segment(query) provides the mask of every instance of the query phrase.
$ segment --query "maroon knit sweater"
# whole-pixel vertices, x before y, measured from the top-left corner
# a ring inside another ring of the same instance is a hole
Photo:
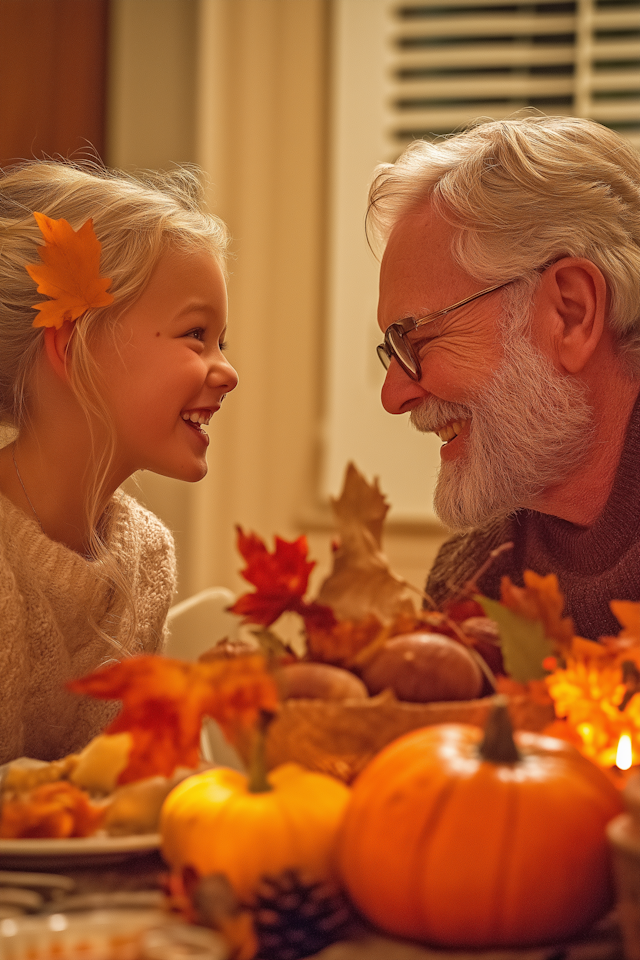
[[[625,442],[611,492],[603,511],[589,528],[580,527],[559,518],[527,510],[520,510],[510,517],[492,521],[469,532],[455,535],[441,547],[427,581],[427,592],[439,605],[458,592],[461,586],[481,568],[494,548],[508,541],[514,542],[514,549],[498,556],[477,584],[485,595],[498,600],[501,577],[506,574],[518,585],[523,585],[522,573],[527,568],[541,575],[555,572],[566,601],[565,612],[572,617],[577,634],[591,639],[619,633],[620,625],[609,609],[609,600],[640,600],[640,394],[629,419]]]

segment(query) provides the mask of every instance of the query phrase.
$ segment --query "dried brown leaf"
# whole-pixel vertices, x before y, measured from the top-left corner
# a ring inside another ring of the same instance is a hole
[[[408,585],[391,571],[386,557],[381,548],[382,529],[388,506],[379,488],[377,479],[370,485],[351,462],[347,468],[343,489],[339,498],[331,501],[338,526],[339,545],[334,554],[332,572],[325,580],[316,599],[318,603],[329,606],[339,620],[360,620],[372,614],[385,624],[401,613],[415,614],[415,607]]]
[[[346,468],[345,477],[342,493],[338,499],[331,498],[332,508],[340,526],[348,527],[354,523],[366,527],[371,534],[378,548],[381,548],[383,524],[389,509],[389,505],[379,487],[378,478],[374,478],[373,483],[369,484],[351,461]]]

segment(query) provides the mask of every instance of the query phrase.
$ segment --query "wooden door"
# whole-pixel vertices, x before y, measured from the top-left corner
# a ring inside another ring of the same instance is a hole
[[[106,75],[109,0],[0,0],[0,164],[4,166],[16,160],[47,156],[73,157],[102,155],[104,150]]]

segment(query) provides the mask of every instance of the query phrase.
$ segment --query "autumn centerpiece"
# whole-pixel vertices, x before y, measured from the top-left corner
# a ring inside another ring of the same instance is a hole
[[[383,525],[388,507],[376,481],[370,484],[349,464],[341,496],[332,502],[338,530],[331,572],[312,599],[307,598],[310,562],[305,536],[291,542],[277,538],[272,553],[258,536],[238,530],[238,546],[246,564],[241,573],[256,589],[241,596],[233,607],[277,669],[278,681],[285,703],[268,736],[267,753],[270,766],[291,758],[311,768],[329,772],[349,782],[390,741],[411,730],[436,723],[458,721],[483,726],[491,709],[488,695],[496,691],[507,693],[514,729],[551,733],[568,740],[603,768],[614,768],[618,751],[626,746],[633,764],[640,758],[640,647],[640,604],[612,601],[612,609],[623,626],[619,637],[588,640],[575,636],[571,619],[563,615],[564,601],[556,576],[525,571],[523,587],[503,578],[499,602],[481,595],[475,583],[492,558],[444,609],[436,609],[430,598],[391,571],[381,546]]]
[[[246,564],[241,574],[255,589],[239,597],[232,608],[274,665],[284,704],[267,737],[267,756],[270,767],[291,759],[349,782],[384,745],[411,729],[440,722],[461,721],[483,725],[489,713],[491,694],[503,665],[496,626],[474,597],[474,584],[446,610],[438,610],[425,594],[393,573],[382,550],[382,531],[388,506],[376,482],[368,483],[352,464],[348,466],[341,496],[332,502],[338,530],[331,572],[312,599],[307,598],[309,576],[312,568],[305,536],[290,542],[277,537],[272,552],[258,536],[238,530],[238,548]],[[534,700],[525,692],[515,692],[509,702],[516,728],[539,730],[554,718],[550,697]]]
[[[347,469],[342,495],[332,503],[339,534],[333,553],[333,568],[314,599],[306,600],[309,576],[315,564],[307,558],[308,548],[304,535],[291,543],[276,536],[274,552],[269,552],[261,538],[238,529],[238,548],[247,566],[240,572],[256,589],[241,596],[230,610],[243,617],[243,622],[263,628],[253,632],[265,647],[293,659],[345,668],[362,676],[370,693],[379,692],[382,672],[386,678],[385,688],[391,687],[401,700],[417,702],[466,699],[479,695],[483,687],[483,674],[491,676],[485,662],[475,651],[482,644],[446,613],[420,606],[428,597],[391,571],[381,545],[384,519],[389,508],[375,481],[370,485],[351,463]],[[303,649],[281,640],[280,624],[283,617],[298,618],[298,630]],[[410,688],[407,665],[413,678],[418,675],[426,686]],[[471,602],[473,612],[483,614],[479,606]],[[398,645],[394,639],[402,634],[404,644]]]

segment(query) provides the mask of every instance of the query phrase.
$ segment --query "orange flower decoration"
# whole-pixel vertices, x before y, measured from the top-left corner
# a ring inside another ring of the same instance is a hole
[[[246,731],[254,728],[261,710],[275,712],[278,705],[277,689],[261,655],[238,656],[232,659],[207,662],[186,662],[159,656],[147,655],[132,658],[100,668],[91,674],[67,683],[72,691],[104,699],[120,699],[123,703],[122,711],[105,732],[111,734],[130,732],[134,740],[127,765],[117,780],[122,784],[157,775],[170,776],[178,766],[193,768],[198,766],[201,723],[206,714],[220,724],[226,736],[234,742]]]
[[[32,305],[40,312],[33,323],[33,327],[53,327],[60,328],[65,321],[75,321],[89,309],[111,305],[114,299],[107,291],[111,283],[110,279],[100,277],[100,265],[101,245],[94,232],[92,219],[87,220],[76,232],[65,219],[54,220],[41,213],[34,212],[34,216],[45,240],[45,245],[37,249],[44,264],[28,264],[25,269],[38,285],[37,290],[51,299]]]
[[[581,752],[601,766],[612,767],[616,761],[616,749],[620,736],[624,733],[630,735],[635,755],[640,755],[640,697],[633,695],[627,700],[629,692],[622,666],[617,663],[569,656],[565,667],[556,669],[545,681],[554,702],[556,717],[565,718],[570,730],[581,739]]]

